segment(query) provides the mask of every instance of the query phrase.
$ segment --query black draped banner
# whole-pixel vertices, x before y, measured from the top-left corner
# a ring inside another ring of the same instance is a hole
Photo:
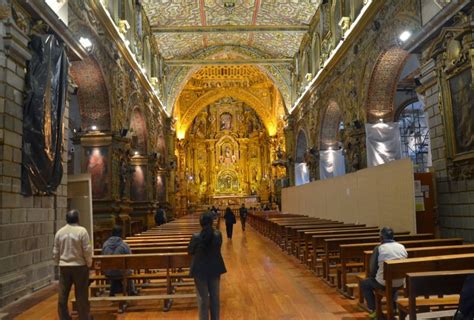
[[[57,40],[53,35],[33,36],[29,46],[32,56],[28,64],[26,78],[26,97],[23,108],[23,136],[22,159],[22,195],[32,196],[32,183],[39,192],[50,194],[56,190],[62,179],[63,169],[61,160],[62,146],[62,128],[68,82],[68,61],[64,45]]]

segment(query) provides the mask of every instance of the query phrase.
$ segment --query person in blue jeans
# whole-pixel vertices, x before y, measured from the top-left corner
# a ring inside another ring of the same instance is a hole
[[[385,289],[385,282],[383,274],[383,267],[384,261],[391,260],[406,259],[408,255],[404,246],[394,240],[394,230],[388,227],[384,227],[381,231],[380,236],[381,240],[381,244],[375,247],[370,262],[370,273],[368,278],[360,282],[362,294],[366,300],[370,318],[376,318],[375,303],[375,298],[374,289]],[[392,281],[393,293],[393,300],[394,308],[396,308],[397,293],[398,289],[404,285],[404,278],[400,279],[395,279]]]
[[[103,245],[102,252],[103,255],[116,255],[131,254],[131,250],[127,243],[122,240],[122,226],[116,225],[112,230],[112,235],[106,241]],[[115,294],[123,292],[123,277],[131,274],[131,270],[106,270],[105,273],[110,282],[110,296],[115,296]],[[128,278],[127,285],[127,291],[128,295],[136,295],[134,284],[132,280]]]
[[[227,271],[221,254],[222,238],[220,231],[213,229],[213,217],[211,213],[204,213],[200,218],[200,224],[202,228],[200,232],[193,234],[187,251],[193,256],[190,269],[190,277],[194,278],[197,295],[199,314],[199,320],[208,320],[210,310],[210,320],[219,320],[220,304],[219,294],[220,290],[220,276]]]

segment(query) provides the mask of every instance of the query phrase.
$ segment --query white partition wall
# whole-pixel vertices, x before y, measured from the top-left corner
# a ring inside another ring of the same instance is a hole
[[[299,213],[317,217],[328,218],[349,223],[364,223],[370,226],[390,226],[396,230],[416,232],[414,181],[412,162],[407,158],[342,176],[322,181],[316,181],[300,186],[282,189],[282,212]]]

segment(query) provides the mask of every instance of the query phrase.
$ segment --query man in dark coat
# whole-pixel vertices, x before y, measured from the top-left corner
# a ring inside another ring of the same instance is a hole
[[[242,230],[245,231],[246,220],[248,215],[248,211],[244,204],[242,204],[241,208],[239,210],[240,218],[241,222]]]

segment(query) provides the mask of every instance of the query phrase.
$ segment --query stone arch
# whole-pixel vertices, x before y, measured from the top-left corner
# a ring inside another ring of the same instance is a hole
[[[130,128],[132,132],[132,149],[142,154],[147,154],[147,129],[146,122],[141,112],[138,107],[133,109],[130,120]]]
[[[96,126],[98,130],[107,131],[111,130],[110,105],[109,95],[104,77],[100,67],[98,63],[93,56],[89,56],[81,61],[73,61],[71,69],[71,75],[78,87],[77,95],[79,103],[81,119],[81,129],[85,131],[90,129],[92,126]]]
[[[194,119],[203,108],[225,97],[231,97],[243,101],[249,106],[253,108],[262,120],[270,136],[276,134],[276,124],[274,118],[273,120],[270,111],[260,100],[259,98],[248,91],[240,88],[221,88],[219,89],[211,90],[197,99],[193,103],[181,117],[178,129],[178,133],[183,137]]]
[[[308,148],[308,139],[306,134],[304,130],[300,129],[298,133],[296,141],[295,156],[295,162],[300,163],[304,162],[304,160],[305,154]]]
[[[342,116],[341,111],[337,102],[333,100],[331,100],[328,105],[323,116],[322,121],[320,136],[320,149],[323,150],[327,149],[331,147],[335,147],[339,141],[338,132],[339,127]]]
[[[206,59],[212,59],[218,57],[224,53],[229,54],[233,54],[237,57],[244,59],[261,58],[268,58],[270,57],[256,48],[244,46],[230,45],[219,45],[210,47],[196,51],[193,55],[195,58]],[[288,113],[291,106],[290,96],[291,86],[291,80],[286,77],[286,71],[281,67],[277,65],[254,65],[273,82],[278,89],[282,98],[282,102],[286,113]],[[182,67],[178,69],[178,71],[169,77],[168,82],[171,85],[168,90],[167,107],[170,113],[173,113],[181,92],[193,74],[200,70],[203,66],[194,66],[192,67]]]
[[[409,56],[408,52],[400,48],[392,48],[380,54],[372,71],[369,83],[367,96],[368,96],[366,108],[368,122],[373,123],[380,119],[389,121],[393,120],[394,112],[394,98],[401,73]]]

